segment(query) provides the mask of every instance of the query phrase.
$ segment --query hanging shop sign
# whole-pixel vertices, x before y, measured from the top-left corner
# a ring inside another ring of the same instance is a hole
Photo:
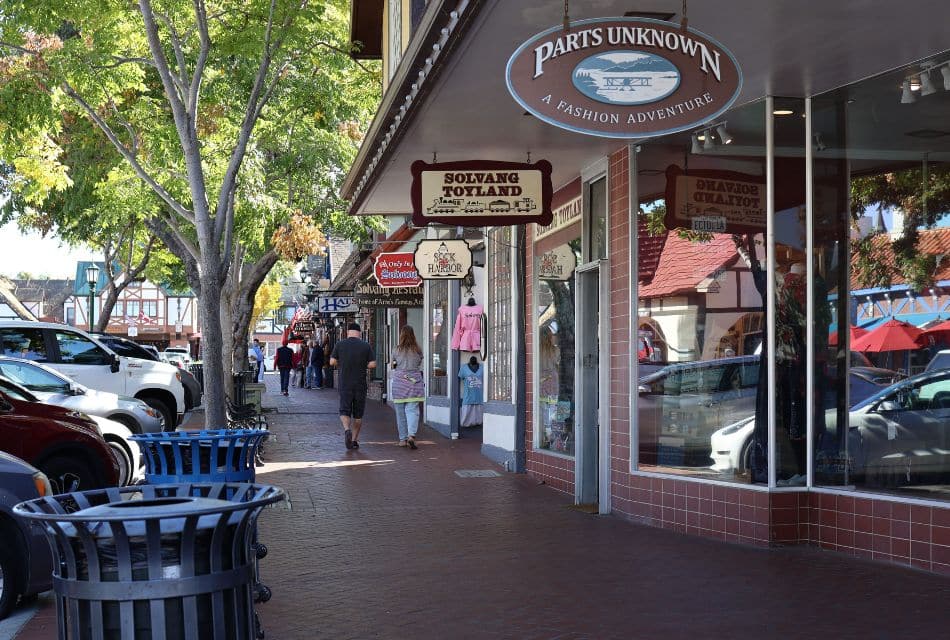
[[[682,228],[700,232],[727,233],[758,233],[766,230],[766,190],[764,177],[735,172],[710,170],[691,170],[687,174],[679,166],[671,166],[667,168],[666,201],[667,210],[664,222],[667,229]]]
[[[549,224],[552,218],[551,205],[552,192],[551,177],[552,166],[550,162],[543,160],[534,163],[520,163],[496,161],[471,161],[430,164],[419,160],[412,164],[411,198],[413,209],[413,223],[419,227],[434,222],[463,226],[505,226],[533,222]]]
[[[425,280],[455,279],[462,280],[469,272],[472,265],[472,252],[466,240],[420,240],[414,254],[415,266],[420,276]]]
[[[317,311],[320,313],[356,313],[358,310],[358,305],[356,305],[352,296],[319,296],[317,302]]]
[[[538,226],[535,235],[535,240],[539,240],[569,226],[575,222],[579,221],[581,217],[582,205],[582,198],[578,196],[555,209],[553,212],[552,222],[546,226]]]
[[[374,272],[378,285],[385,288],[406,287],[413,287],[420,284],[421,280],[415,267],[413,253],[382,253],[377,256],[374,267]]]
[[[568,31],[559,25],[538,34],[520,46],[507,62],[506,80],[509,91],[516,101],[533,115],[552,125],[579,133],[610,138],[642,138],[687,130],[715,118],[727,110],[740,93],[742,76],[735,57],[716,40],[696,30],[665,21],[636,18],[608,18],[574,21]]]
[[[576,257],[572,248],[567,244],[562,244],[538,256],[537,272],[539,280],[546,280],[565,281],[570,279],[574,272],[576,265]]]
[[[354,289],[354,302],[358,307],[369,308],[389,307],[396,308],[414,308],[423,306],[423,290],[422,286],[396,288],[390,287],[383,287],[367,283],[361,283]]]

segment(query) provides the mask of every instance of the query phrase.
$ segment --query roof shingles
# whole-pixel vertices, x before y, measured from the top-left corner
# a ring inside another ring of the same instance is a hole
[[[731,235],[725,234],[713,234],[713,239],[709,242],[697,242],[684,239],[671,232],[668,237],[660,255],[654,276],[650,282],[641,286],[639,290],[639,298],[657,298],[695,291],[697,286],[705,279],[720,269],[730,265],[739,257]]]

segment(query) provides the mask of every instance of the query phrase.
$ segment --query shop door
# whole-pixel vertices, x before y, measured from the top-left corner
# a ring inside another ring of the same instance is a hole
[[[608,364],[604,352],[607,343],[604,338],[605,292],[607,272],[606,261],[602,260],[578,268],[576,272],[578,287],[575,303],[576,333],[575,371],[577,408],[576,415],[576,465],[575,502],[601,513],[609,513],[609,456],[605,452],[608,445],[606,425],[604,395],[607,385],[603,374]]]

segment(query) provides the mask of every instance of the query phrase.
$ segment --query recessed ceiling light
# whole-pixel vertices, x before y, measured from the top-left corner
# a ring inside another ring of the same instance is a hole
[[[789,109],[776,109],[772,111],[774,115],[791,115],[795,112],[794,111]]]

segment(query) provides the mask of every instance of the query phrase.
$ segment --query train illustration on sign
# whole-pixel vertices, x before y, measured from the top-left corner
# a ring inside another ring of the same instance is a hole
[[[462,214],[481,214],[486,212],[493,213],[509,213],[513,211],[521,213],[528,213],[537,209],[537,204],[534,198],[526,197],[512,201],[502,200],[494,200],[487,204],[476,200],[470,200],[463,204],[463,200],[458,198],[438,197],[428,209],[427,213],[431,215]]]

